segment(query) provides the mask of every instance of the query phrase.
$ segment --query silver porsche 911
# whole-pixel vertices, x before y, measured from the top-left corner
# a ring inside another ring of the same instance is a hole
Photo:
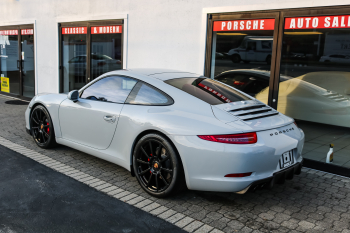
[[[240,91],[220,82],[192,73],[167,70],[147,69],[133,69],[109,72],[92,81],[78,91],[72,91],[68,94],[38,94],[31,101],[25,113],[26,128],[40,148],[49,148],[57,144],[65,145],[119,165],[130,171],[137,179],[143,189],[150,194],[159,197],[163,197],[187,187],[192,190],[244,193],[251,188],[262,186],[272,187],[276,183],[281,183],[301,172],[304,135],[292,119]]]

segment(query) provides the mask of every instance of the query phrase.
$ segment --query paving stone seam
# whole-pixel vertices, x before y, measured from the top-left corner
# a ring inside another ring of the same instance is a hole
[[[153,201],[136,194],[130,192],[85,173],[51,158],[20,145],[14,143],[0,136],[0,145],[12,150],[29,158],[60,173],[68,176],[97,190],[115,198],[126,203],[136,207],[144,211],[163,219],[168,222],[177,226],[188,232],[203,233],[207,232],[224,233],[222,231],[197,220],[196,220],[176,211],[170,209]],[[85,180],[90,177],[94,179]],[[110,186],[114,189],[109,190]],[[166,213],[169,213],[164,216],[161,216]],[[155,210],[160,209],[158,212]],[[186,219],[186,221],[182,220]]]

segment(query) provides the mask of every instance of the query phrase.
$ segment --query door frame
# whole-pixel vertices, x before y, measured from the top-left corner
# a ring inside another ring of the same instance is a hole
[[[87,27],[86,40],[86,46],[87,44],[86,51],[87,58],[86,65],[86,70],[85,83],[87,84],[91,81],[90,76],[91,78],[91,26],[106,26],[119,25],[122,27],[121,40],[121,64],[123,68],[124,60],[124,45],[124,19],[117,19],[115,20],[99,20],[87,21],[67,22],[58,24],[59,46],[59,93],[63,93],[64,82],[63,77],[63,61],[62,40],[63,42],[62,28],[69,27]]]
[[[22,50],[22,45],[21,40],[22,38],[21,29],[33,29],[33,33],[34,41],[35,41],[34,28],[34,24],[22,24],[22,25],[2,26],[0,26],[0,30],[17,30],[18,32],[18,57],[17,61],[19,61],[20,67],[19,71],[20,75],[19,90],[19,94],[8,93],[4,92],[0,92],[1,95],[5,95],[13,97],[15,97],[26,100],[30,100],[33,98],[23,96],[23,73],[22,58],[21,54]],[[34,78],[34,95],[36,95],[36,79]],[[36,78],[35,74],[36,73],[35,66],[35,59],[34,60],[33,58],[34,76]],[[36,54],[35,53],[35,42],[33,44],[34,48],[33,55],[34,53],[34,58],[35,58]]]

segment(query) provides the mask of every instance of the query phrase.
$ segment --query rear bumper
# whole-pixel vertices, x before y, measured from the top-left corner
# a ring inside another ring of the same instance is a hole
[[[295,164],[283,170],[274,173],[273,176],[253,182],[253,183],[243,190],[236,193],[243,194],[247,191],[258,188],[266,187],[271,188],[276,184],[283,184],[287,178],[288,180],[293,179],[294,175],[294,174],[299,175],[301,173],[301,169],[303,165],[303,159],[302,161]]]
[[[276,133],[296,126],[293,124],[279,129],[275,129],[257,132],[258,138],[258,142],[253,144],[240,145],[212,142],[201,139],[197,136],[190,136],[168,135],[174,143],[178,151],[181,158],[185,173],[187,187],[191,190],[223,192],[240,192],[250,188],[254,182],[266,179],[270,180],[274,175],[285,170],[280,168],[279,162],[283,153],[292,150],[294,157],[293,167],[303,161],[302,152],[304,141],[304,133],[295,127],[294,130],[276,136]],[[247,173],[252,172],[251,176],[243,177],[226,177],[227,174],[242,173]]]

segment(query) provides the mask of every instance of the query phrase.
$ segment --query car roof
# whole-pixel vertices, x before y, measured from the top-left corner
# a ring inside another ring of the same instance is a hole
[[[171,79],[189,77],[202,77],[201,75],[189,72],[184,71],[167,69],[145,68],[131,68],[133,69],[128,69],[123,71],[128,71],[131,73],[136,73],[142,75],[148,76],[149,77],[158,79],[163,81]]]

